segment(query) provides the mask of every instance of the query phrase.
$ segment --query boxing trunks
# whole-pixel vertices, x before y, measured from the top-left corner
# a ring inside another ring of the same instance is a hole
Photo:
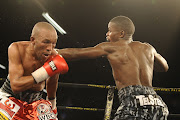
[[[15,97],[17,99],[28,102],[29,103],[33,102],[34,101],[42,99],[43,93],[43,91],[36,91],[28,90],[21,92],[17,94],[14,94],[12,91],[10,84],[10,79],[9,81],[8,77],[4,83],[1,88],[2,92],[4,92],[10,94],[10,96]]]
[[[120,103],[120,105],[117,110],[115,114],[114,120],[167,120],[167,117],[169,113],[167,106],[163,101],[160,96],[157,95],[153,88],[144,86],[136,85],[134,86],[130,86],[123,88],[118,91],[118,95]]]
[[[18,94],[14,94],[11,89],[9,79],[7,79],[3,85],[0,90],[0,120],[57,120],[56,113],[57,113],[57,109],[53,110],[51,109],[52,107],[51,103],[49,101],[42,99],[42,92],[31,91],[29,90],[22,92]]]

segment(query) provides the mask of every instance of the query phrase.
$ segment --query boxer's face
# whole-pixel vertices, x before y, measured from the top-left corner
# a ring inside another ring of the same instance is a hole
[[[109,22],[108,27],[108,32],[106,33],[106,37],[107,41],[111,42],[115,42],[119,40],[121,37],[121,32],[115,23],[111,22]]]
[[[56,33],[53,31],[42,30],[40,34],[35,38],[34,43],[34,51],[35,49],[36,57],[39,58],[37,59],[42,61],[45,62],[47,60],[52,53],[52,52],[56,45],[57,41],[57,33]]]

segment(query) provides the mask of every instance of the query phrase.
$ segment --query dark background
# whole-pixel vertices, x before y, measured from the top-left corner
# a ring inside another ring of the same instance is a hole
[[[107,31],[107,25],[110,19],[119,15],[123,15],[132,19],[136,27],[136,31],[134,35],[134,40],[138,40],[143,42],[147,42],[153,45],[160,54],[168,61],[169,67],[169,71],[166,73],[154,73],[153,86],[158,87],[171,87],[175,88],[180,86],[179,77],[180,77],[179,70],[180,65],[179,62],[179,55],[180,25],[180,0],[1,0],[0,3],[0,64],[6,66],[6,70],[0,69],[0,78],[5,78],[8,73],[8,63],[7,50],[10,43],[17,41],[29,40],[32,28],[34,24],[40,21],[46,21],[42,16],[42,12],[48,12],[51,17],[67,32],[67,35],[62,35],[58,32],[59,36],[57,48],[76,47],[78,48],[83,47],[88,47],[93,46],[101,42],[105,41],[105,35]],[[69,62],[69,70],[68,74],[60,76],[59,82],[89,84],[93,84],[114,85],[114,81],[111,72],[111,68],[108,62],[105,58],[98,58],[98,59]],[[69,88],[59,87],[57,93],[58,105],[65,106],[70,106],[105,108],[107,90],[95,88],[94,89],[88,88],[83,89],[81,88]],[[103,120],[104,112],[69,110],[59,110],[59,118],[62,120]],[[180,100],[179,93],[169,93],[159,93],[162,97],[169,107],[170,113],[179,113],[180,106],[179,101]],[[115,97],[113,109],[117,109],[118,105],[117,93],[115,91]]]

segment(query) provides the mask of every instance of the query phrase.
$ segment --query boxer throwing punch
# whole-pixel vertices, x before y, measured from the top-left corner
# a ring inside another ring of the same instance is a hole
[[[143,43],[139,41],[133,41],[133,35],[135,31],[135,27],[132,21],[128,17],[122,16],[118,16],[109,21],[108,27],[108,31],[106,35],[108,42],[104,42],[99,44],[94,47],[82,48],[72,48],[60,49],[56,51],[60,54],[67,60],[91,59],[103,56],[108,59],[112,68],[112,73],[118,90],[118,94],[120,103],[120,105],[116,112],[114,120],[167,120],[168,110],[166,105],[163,101],[157,94],[152,87],[153,69],[160,72],[164,72],[168,70],[168,65],[165,59],[161,55],[157,53],[154,47],[147,43]]]
[[[58,82],[59,74],[65,74],[68,70],[68,66],[66,62],[62,56],[58,55],[54,49],[56,45],[57,39],[57,34],[55,29],[49,23],[43,22],[38,22],[33,28],[31,36],[29,41],[25,41],[15,42],[10,45],[8,49],[9,69],[9,73],[7,79],[0,89],[0,114],[5,118],[16,120],[37,120],[42,118],[47,119],[55,120],[57,119],[56,115],[57,111],[56,104],[56,93]],[[47,100],[42,99],[42,90],[46,87],[47,91]]]

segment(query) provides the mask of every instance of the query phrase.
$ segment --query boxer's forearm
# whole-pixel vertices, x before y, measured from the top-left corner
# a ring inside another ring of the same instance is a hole
[[[155,71],[160,72],[167,72],[169,68],[169,67],[166,60],[159,54],[157,53],[155,56],[154,69]]]
[[[57,74],[47,80],[46,83],[46,85],[47,95],[49,99],[54,99],[56,97],[56,93],[58,85],[59,74]]]
[[[58,85],[59,74],[57,74],[53,76],[46,81],[46,84],[47,96],[46,100],[49,100],[51,102],[52,106],[52,110],[55,110],[56,108],[56,93]]]
[[[92,59],[97,58],[103,56],[107,55],[106,54],[106,52],[100,48],[94,47],[90,47],[86,48],[72,48],[58,49],[55,51],[59,52],[57,53],[63,56],[66,61],[73,61],[83,59]]]
[[[62,55],[63,56],[65,60],[70,61],[79,60],[77,59],[82,59],[81,55],[80,57],[80,52],[81,48],[67,48],[63,49],[57,49],[58,54]]]
[[[29,89],[32,88],[35,83],[34,78],[31,76],[22,76],[24,77],[17,78],[13,78],[13,79],[12,81],[10,76],[10,78],[12,91],[16,94],[18,93]]]

